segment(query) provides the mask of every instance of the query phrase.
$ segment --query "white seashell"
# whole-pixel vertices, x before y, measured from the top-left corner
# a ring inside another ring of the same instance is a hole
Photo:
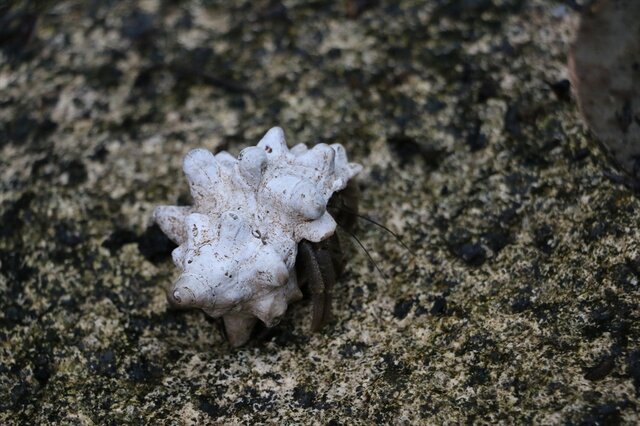
[[[291,302],[301,298],[295,271],[297,245],[303,239],[313,242],[321,241],[333,235],[337,224],[325,208],[333,193],[342,190],[361,169],[359,164],[349,163],[344,148],[338,144],[319,144],[310,149],[300,143],[289,151],[281,128],[275,127],[268,131],[256,146],[244,149],[236,159],[224,151],[216,155],[204,149],[191,150],[184,158],[183,169],[189,183],[195,205],[186,207],[160,206],[154,210],[153,218],[167,236],[180,246],[172,252],[173,262],[182,271],[169,294],[169,300],[177,306],[200,308],[210,316],[223,318],[227,336],[232,345],[239,346],[247,341],[256,322],[260,320],[270,327],[276,325]]]

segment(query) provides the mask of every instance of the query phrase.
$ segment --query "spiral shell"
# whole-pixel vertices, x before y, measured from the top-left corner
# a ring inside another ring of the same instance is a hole
[[[194,149],[185,156],[183,166],[194,202],[193,206],[158,206],[152,216],[164,233],[179,246],[172,253],[174,263],[180,270],[180,275],[169,292],[168,299],[173,305],[184,308],[198,308],[215,318],[222,317],[229,341],[234,347],[245,343],[258,319],[270,327],[277,324],[290,303],[302,297],[296,278],[295,265],[298,244],[302,239],[317,243],[335,233],[336,223],[327,210],[327,204],[333,193],[342,190],[361,169],[360,165],[348,162],[344,148],[338,144],[319,144],[309,149],[302,143],[288,150],[281,127],[274,127],[267,132],[257,145],[243,150],[237,159],[224,151],[215,155],[204,149]]]

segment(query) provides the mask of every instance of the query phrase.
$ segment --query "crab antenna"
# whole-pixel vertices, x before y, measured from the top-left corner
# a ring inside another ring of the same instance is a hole
[[[366,248],[361,242],[354,234],[347,230],[343,227],[339,225],[342,230],[343,230],[351,236],[363,250],[370,261],[378,272],[382,277],[385,282],[386,285],[389,285],[388,279],[389,279],[385,273],[380,269],[375,261],[372,257],[369,252]]]
[[[384,225],[368,217],[369,216],[362,215],[349,209],[337,206],[327,206],[330,208],[334,208],[363,220],[364,220],[377,226],[389,233],[412,255],[411,249],[405,244],[399,235],[394,232]]]

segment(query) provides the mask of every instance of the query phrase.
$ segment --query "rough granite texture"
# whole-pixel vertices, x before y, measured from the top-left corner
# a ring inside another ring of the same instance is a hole
[[[640,202],[621,182],[582,124],[566,82],[566,52],[578,15],[578,2],[533,0],[340,1],[331,6],[315,1],[91,1],[31,2],[0,6],[0,424],[159,424],[312,423],[316,424],[441,423],[634,424],[640,420]],[[345,146],[351,159],[365,165],[360,177],[362,211],[400,234],[410,252],[379,228],[362,221],[355,234],[388,277],[383,279],[356,243],[348,250],[350,262],[334,293],[334,322],[322,334],[311,334],[309,299],[292,306],[282,324],[237,351],[225,344],[214,322],[198,311],[169,311],[164,292],[176,275],[170,259],[171,244],[149,221],[154,205],[190,202],[181,169],[182,156],[195,146],[237,153],[275,125],[284,127],[289,143],[338,142]]]

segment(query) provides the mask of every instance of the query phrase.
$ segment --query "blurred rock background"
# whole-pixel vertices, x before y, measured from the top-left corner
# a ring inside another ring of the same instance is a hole
[[[567,52],[582,6],[576,1],[510,0],[348,1],[150,1],[9,2],[0,4],[0,422],[4,424],[181,424],[281,422],[336,424],[407,423],[485,423],[637,424],[640,387],[640,249],[639,200],[621,184],[582,123],[572,97],[566,68]],[[171,244],[149,221],[154,205],[190,202],[181,167],[182,156],[195,146],[237,153],[275,125],[284,127],[289,143],[338,142],[361,164],[362,211],[402,235],[411,253],[375,227],[362,223],[356,234],[388,277],[383,279],[356,244],[349,252],[350,264],[335,291],[334,322],[322,335],[309,333],[309,302],[292,305],[284,321],[264,338],[236,351],[227,346],[212,320],[201,313],[168,311],[164,291],[176,274],[170,260]]]

